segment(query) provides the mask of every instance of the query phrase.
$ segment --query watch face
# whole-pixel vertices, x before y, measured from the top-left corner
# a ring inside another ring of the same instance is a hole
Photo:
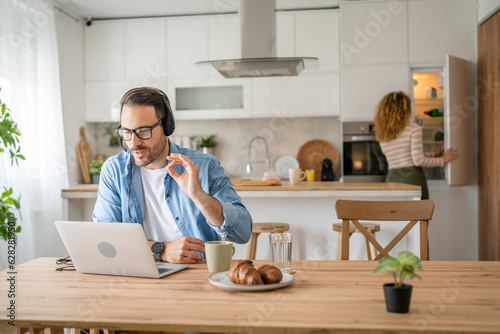
[[[153,254],[160,254],[163,250],[163,243],[157,242],[156,242],[152,245],[151,250]]]

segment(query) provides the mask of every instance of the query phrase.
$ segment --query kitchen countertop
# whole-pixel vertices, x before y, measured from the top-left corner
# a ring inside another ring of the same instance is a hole
[[[327,197],[340,195],[377,197],[375,196],[404,196],[421,197],[421,191],[419,186],[397,183],[387,183],[383,182],[369,183],[353,183],[331,182],[301,182],[295,186],[286,181],[278,186],[235,186],[234,188],[241,197]],[[62,198],[97,198],[97,184],[84,184],[62,190]]]

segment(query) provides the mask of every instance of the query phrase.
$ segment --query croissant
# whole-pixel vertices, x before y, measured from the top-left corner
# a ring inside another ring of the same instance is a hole
[[[252,261],[248,260],[240,260],[231,268],[228,274],[229,278],[233,283],[240,284],[251,285],[264,284],[260,273],[254,267]]]
[[[283,278],[283,274],[282,274],[281,270],[280,270],[274,266],[267,264],[265,264],[256,269],[261,275],[262,279],[265,284],[275,284],[280,282]]]

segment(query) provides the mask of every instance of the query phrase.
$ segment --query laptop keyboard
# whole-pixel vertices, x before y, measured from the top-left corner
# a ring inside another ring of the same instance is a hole
[[[171,268],[158,268],[159,274],[161,275],[168,272],[174,270]]]

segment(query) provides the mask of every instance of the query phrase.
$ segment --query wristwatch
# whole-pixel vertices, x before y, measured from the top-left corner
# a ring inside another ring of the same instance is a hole
[[[164,246],[163,243],[159,242],[154,242],[152,246],[151,247],[151,251],[156,261],[161,261],[160,255],[163,251],[164,250]]]

